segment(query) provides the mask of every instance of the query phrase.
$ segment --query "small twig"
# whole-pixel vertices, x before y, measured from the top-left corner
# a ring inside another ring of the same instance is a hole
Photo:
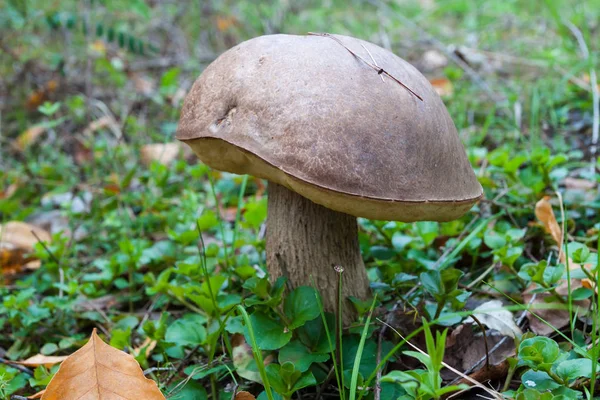
[[[372,64],[357,54],[345,45],[344,45],[340,39],[328,33],[322,33],[308,32],[308,35],[327,37],[332,39],[342,46],[351,54],[355,57],[363,62],[371,68],[375,70],[379,75],[384,74],[394,81],[400,85],[421,101],[424,101],[422,97],[420,96],[406,85],[386,71],[386,70],[376,65]]]
[[[13,395],[9,398],[12,400],[29,400],[28,398],[23,396],[17,395]]]
[[[237,395],[237,390],[239,386],[238,382],[237,384],[236,382],[232,391],[232,393],[231,400],[235,400],[235,399]]]
[[[361,42],[361,45],[369,55],[373,63],[376,67],[380,67],[379,66],[370,52],[366,46],[364,46]],[[382,81],[382,82],[386,82],[385,81],[382,74],[379,75]]]
[[[485,359],[486,369],[490,369],[490,357],[489,346],[488,346],[486,330],[484,326],[480,320],[473,315],[470,316],[480,328],[483,335],[485,352]]]
[[[32,371],[28,368],[19,364],[14,363],[10,360],[8,360],[4,358],[0,358],[0,363],[8,365],[20,371],[31,376],[33,376],[34,375]]]
[[[201,346],[197,345],[183,358],[177,368],[173,369],[174,372],[169,376],[164,386],[169,386],[169,385],[174,378],[182,371],[189,360],[192,356]]]
[[[152,367],[143,371],[144,376],[146,376],[150,374],[155,372],[166,371],[172,371],[175,369],[172,367]]]

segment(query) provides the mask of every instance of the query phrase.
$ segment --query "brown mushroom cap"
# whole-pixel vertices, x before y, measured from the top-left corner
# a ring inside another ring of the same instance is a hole
[[[242,174],[249,174],[278,183],[325,207],[356,216],[374,219],[407,221],[426,220],[448,221],[460,217],[482,196],[482,189],[474,174],[452,121],[443,103],[426,78],[408,63],[390,52],[371,43],[346,36],[335,35],[343,45],[330,37],[317,36],[269,35],[246,41],[227,51],[205,69],[186,97],[176,137],[190,145],[202,161],[215,169]],[[345,46],[369,62],[373,61],[422,97],[422,101],[384,74],[384,82],[378,73],[348,51]]]

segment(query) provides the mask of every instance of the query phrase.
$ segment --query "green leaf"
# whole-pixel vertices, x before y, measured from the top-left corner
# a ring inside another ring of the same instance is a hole
[[[592,360],[585,358],[578,359],[573,359],[564,361],[559,364],[556,368],[556,372],[559,377],[566,381],[570,381],[581,377],[590,378],[592,374]]]
[[[554,381],[546,372],[542,371],[538,371],[528,370],[521,377],[521,381],[524,387],[542,391],[555,389],[561,385]]]
[[[45,343],[40,350],[40,353],[44,355],[49,355],[55,353],[57,350],[58,352],[58,346],[54,343]]]
[[[484,235],[484,242],[490,249],[495,250],[503,247],[506,246],[506,239],[503,237],[492,231],[493,232],[486,232]]]
[[[169,387],[169,390],[174,392],[169,396],[169,400],[203,400],[208,399],[207,393],[202,384],[194,380],[181,380],[173,382]]]
[[[329,353],[336,348],[336,344],[335,339],[332,344],[333,348],[332,350],[327,337],[327,333],[322,318],[317,318],[307,322],[302,326],[296,329],[295,332],[298,336],[299,340],[313,353]],[[325,313],[325,317],[330,334],[335,333],[335,316],[331,313]]]
[[[290,340],[293,334],[289,330],[278,322],[274,321],[264,314],[260,312],[255,312],[249,318],[255,332],[257,332],[256,339],[258,347],[262,350],[276,350],[286,345]],[[244,334],[248,343],[251,343],[248,333],[247,326],[244,329]]]
[[[293,290],[284,300],[284,312],[289,320],[289,329],[295,329],[316,318],[321,314],[318,306],[318,302],[316,297],[317,293],[312,287],[306,286],[302,286]]]
[[[553,364],[558,358],[560,354],[560,350],[558,344],[554,341],[545,337],[534,337],[522,341],[520,345],[518,354],[523,363],[531,368],[535,371],[540,370],[545,371],[549,371]]]
[[[167,329],[165,336],[165,342],[173,343],[179,346],[194,346],[204,344],[207,337],[207,331],[204,325],[206,321],[206,318],[197,314],[186,314],[184,317],[171,324]]]
[[[433,295],[443,295],[443,288],[441,279],[441,275],[439,271],[428,271],[420,274],[420,280],[422,284],[426,291]]]
[[[329,360],[329,354],[323,354],[313,353],[308,349],[298,340],[293,340],[281,349],[279,353],[279,363],[283,364],[286,362],[291,362],[299,372],[303,372],[307,371],[313,362],[323,362]]]

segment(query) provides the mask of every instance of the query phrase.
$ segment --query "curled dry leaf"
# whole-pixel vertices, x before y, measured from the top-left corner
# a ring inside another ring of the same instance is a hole
[[[136,400],[140,399],[149,400],[166,400],[154,381],[146,378],[140,366],[132,356],[116,349],[103,342],[94,330],[87,344],[67,358],[61,365],[58,371],[49,384],[41,400]]]
[[[164,143],[148,144],[143,146],[140,151],[141,160],[146,166],[150,165],[152,161],[157,161],[162,164],[168,166],[175,160],[176,160],[182,148],[181,144],[176,142]]]
[[[556,304],[556,309],[548,309],[549,304],[546,300],[551,295],[547,293],[537,293],[533,299],[533,291],[536,287],[534,283],[527,288],[523,294],[523,299],[525,303],[541,304],[547,308],[535,310],[535,314],[549,323],[549,326],[534,315],[530,313],[527,314],[531,330],[538,335],[547,335],[551,333],[556,329],[561,329],[569,323],[570,319],[569,312],[565,310],[563,304]],[[546,231],[551,235],[557,246],[561,249],[563,245],[563,235],[562,230],[557,221],[548,197],[547,195],[536,203],[535,212],[536,216],[540,221]],[[568,296],[569,285],[572,291],[581,287],[593,287],[592,282],[588,279],[572,279],[570,283],[565,280],[560,281],[556,291],[560,296]],[[589,304],[588,300],[572,302],[575,308],[574,311],[577,315],[585,315]],[[574,262],[569,259],[569,270],[578,270],[582,268],[590,268],[593,266],[587,265],[583,266]],[[559,253],[559,261],[566,264],[566,254],[561,250]]]
[[[535,210],[535,214],[537,218],[541,221],[546,232],[550,234],[554,240],[560,247],[562,244],[562,232],[560,227],[557,221],[553,211],[549,196],[545,196],[540,200],[536,203]]]
[[[502,335],[512,337],[510,338],[520,337],[522,333],[521,329],[515,324],[513,315],[510,311],[503,309],[503,303],[499,300],[492,300],[482,304],[473,310],[473,315],[484,325],[501,333]],[[473,318],[468,318],[464,323],[472,323],[474,322]]]
[[[36,355],[28,358],[28,359],[20,361],[16,361],[13,363],[29,367],[34,367],[43,366],[49,368],[56,364],[63,362],[69,356],[47,356],[40,354]]]

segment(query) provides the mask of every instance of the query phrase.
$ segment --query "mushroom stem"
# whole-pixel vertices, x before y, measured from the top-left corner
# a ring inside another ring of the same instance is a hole
[[[269,182],[268,210],[266,242],[266,252],[267,264],[272,280],[284,275],[288,280],[288,288],[306,285],[312,286],[313,279],[322,298],[325,311],[336,311],[338,278],[339,274],[335,271],[334,266],[342,266],[344,270],[342,275],[343,297],[354,296],[360,299],[365,299],[370,295],[369,282],[361,255],[357,234],[357,222],[355,217],[326,208],[311,201],[280,185]],[[343,320],[345,325],[351,323],[355,316],[354,308],[349,302],[344,301]]]

